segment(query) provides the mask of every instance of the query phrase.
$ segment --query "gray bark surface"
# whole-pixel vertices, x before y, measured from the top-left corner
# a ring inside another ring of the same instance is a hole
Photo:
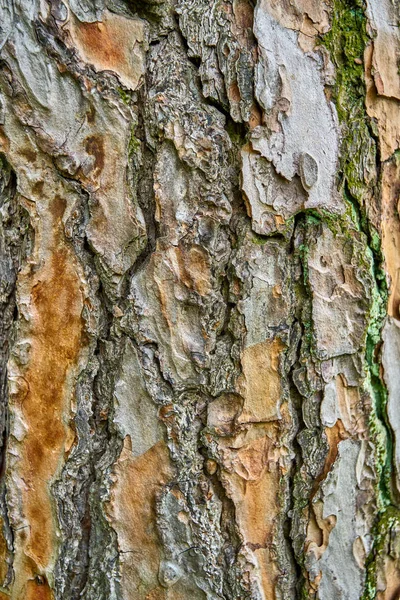
[[[400,57],[399,6],[387,0],[0,0],[0,600],[295,600],[397,600],[400,596],[400,224],[398,208],[400,185]]]

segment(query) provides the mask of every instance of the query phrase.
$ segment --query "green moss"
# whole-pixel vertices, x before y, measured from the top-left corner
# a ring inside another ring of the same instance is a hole
[[[319,208],[307,209],[304,211],[306,216],[306,224],[310,226],[323,222],[327,225],[334,235],[347,231],[347,226],[343,218],[343,215],[337,213],[333,213],[321,207]]]
[[[254,232],[252,232],[252,242],[257,245],[261,245],[262,246],[269,242],[271,238],[266,236],[262,236],[257,234]]]
[[[364,13],[364,4],[362,0],[334,0],[333,5],[331,28],[328,33],[323,36],[323,42],[330,52],[331,59],[335,62],[337,67],[335,93],[337,109],[341,120],[348,120],[348,109],[357,104],[364,93],[364,88],[362,80],[363,74],[362,59],[365,47],[368,40],[366,30],[366,19]]]
[[[141,146],[141,142],[135,135],[135,127],[133,126],[131,130],[131,134],[130,139],[128,145],[128,154],[129,158],[131,158],[135,156],[139,151],[140,153]]]
[[[336,80],[333,90],[333,99],[336,105],[343,136],[343,141],[341,151],[341,163],[344,179],[352,195],[362,204],[370,183],[365,180],[365,173],[371,173],[371,178],[375,172],[375,144],[370,134],[370,125],[365,110],[365,93],[364,68],[362,61],[365,46],[368,40],[366,29],[366,19],[364,13],[364,2],[360,0],[334,0],[333,5],[331,29],[322,39],[336,68]]]
[[[131,94],[122,88],[118,86],[117,91],[120,97],[125,104],[129,105],[131,101]]]

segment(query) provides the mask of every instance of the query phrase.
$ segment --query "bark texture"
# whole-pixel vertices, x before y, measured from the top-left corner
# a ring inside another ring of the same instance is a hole
[[[11,0],[0,0],[0,599],[27,600],[362,600],[397,600],[400,596],[400,225],[398,207],[400,184],[400,8],[394,0]]]

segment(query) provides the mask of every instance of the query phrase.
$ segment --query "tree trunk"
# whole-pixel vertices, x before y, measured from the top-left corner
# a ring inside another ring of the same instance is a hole
[[[0,391],[1,395],[0,554],[0,600],[285,600],[397,600],[400,595],[400,223],[397,205],[400,187],[400,16],[393,0],[257,0],[172,0],[0,0],[0,167]]]

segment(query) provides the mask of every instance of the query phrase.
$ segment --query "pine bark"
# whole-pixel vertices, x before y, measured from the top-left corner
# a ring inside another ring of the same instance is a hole
[[[295,600],[396,600],[400,593],[400,222],[398,208],[400,185],[400,42],[398,5],[392,0],[13,0],[0,0],[0,600]]]

